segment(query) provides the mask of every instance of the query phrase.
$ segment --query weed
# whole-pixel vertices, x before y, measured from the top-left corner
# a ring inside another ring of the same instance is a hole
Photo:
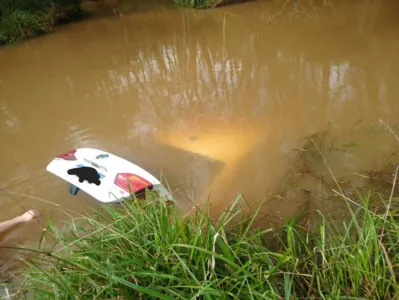
[[[62,233],[50,224],[49,229],[56,238],[58,247],[56,251],[33,250],[39,253],[36,258],[27,260],[29,268],[24,274],[25,280],[19,296],[30,290],[35,299],[87,299],[91,298],[102,299],[151,299],[212,299],[216,298],[253,299],[303,297],[375,297],[387,299],[395,298],[399,292],[396,274],[399,263],[398,222],[394,214],[388,210],[380,215],[370,211],[368,204],[370,194],[366,195],[356,211],[349,208],[351,219],[342,222],[344,230],[338,229],[336,222],[323,217],[321,224],[311,230],[303,228],[296,218],[288,223],[278,232],[257,229],[252,226],[259,210],[245,218],[237,207],[241,198],[237,198],[229,210],[212,222],[207,214],[199,210],[193,215],[182,219],[175,204],[169,206],[150,194],[148,201],[133,201],[124,203],[121,208],[110,205],[88,217],[70,222],[70,233]]]

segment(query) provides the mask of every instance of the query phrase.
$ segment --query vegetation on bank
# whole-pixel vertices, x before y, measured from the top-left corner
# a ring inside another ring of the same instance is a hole
[[[83,0],[0,0],[0,43],[10,43],[29,38],[52,31],[55,25],[81,19],[87,15],[81,5]]]
[[[390,198],[387,210],[373,212],[369,207],[369,194],[364,197],[360,206],[354,209],[347,202],[350,218],[346,221],[336,222],[323,217],[322,222],[311,230],[304,228],[299,220],[293,220],[277,231],[257,229],[253,226],[258,211],[246,218],[238,208],[240,198],[217,220],[211,221],[207,212],[198,211],[182,219],[175,204],[167,205],[149,193],[149,201],[131,201],[120,206],[108,206],[90,216],[74,220],[69,225],[70,233],[61,232],[50,224],[49,229],[56,238],[59,249],[50,251],[37,250],[37,258],[28,260],[29,268],[24,273],[24,286],[18,288],[20,299],[28,292],[36,299],[239,299],[282,299],[322,297],[326,298],[359,297],[385,299],[396,299],[399,294],[398,278],[399,256],[399,224],[396,212],[392,209],[398,199]]]
[[[224,1],[225,0],[172,0],[172,1],[176,6],[181,7],[187,7],[191,8],[202,9],[211,8],[216,6]],[[239,0],[235,2],[244,2],[247,0],[243,0],[239,1]]]
[[[0,44],[12,43],[47,33],[52,31],[56,25],[63,24],[89,17],[89,13],[82,7],[85,0],[0,0]],[[178,7],[184,7],[198,9],[206,9],[238,3],[247,2],[253,0],[169,0]],[[293,14],[296,15],[308,10],[303,3],[290,0],[284,3],[281,9],[274,17],[282,13],[288,4],[293,5]],[[127,4],[137,4],[138,0],[118,0],[119,10]],[[316,11],[318,9],[312,1],[308,1],[312,11]],[[320,5],[324,7],[331,4],[323,0]],[[105,1],[103,0],[92,0],[95,1]]]
[[[89,16],[89,14],[84,10],[82,5],[84,0],[0,0],[0,44],[11,43],[30,38],[46,33],[51,32],[56,25],[75,21]],[[223,3],[223,0],[171,0],[175,5],[180,7],[203,8],[210,8]],[[242,2],[247,0],[226,0],[229,2]],[[130,0],[126,0],[128,3]]]
[[[52,31],[56,25],[70,22],[82,19],[90,15],[82,8],[83,0],[0,0],[0,44],[12,43],[47,33]],[[171,0],[175,5],[183,7],[202,8],[209,8],[219,0]]]

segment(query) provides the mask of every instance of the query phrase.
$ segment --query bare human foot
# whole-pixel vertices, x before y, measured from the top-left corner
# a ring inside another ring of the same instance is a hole
[[[40,216],[39,212],[35,210],[28,210],[28,211],[24,213],[24,214],[20,216],[20,220],[23,222],[28,222]]]
[[[35,218],[39,217],[39,212],[35,210],[28,210],[28,211],[21,215],[5,221],[1,222],[0,223],[0,234],[19,224],[28,222],[34,219]]]

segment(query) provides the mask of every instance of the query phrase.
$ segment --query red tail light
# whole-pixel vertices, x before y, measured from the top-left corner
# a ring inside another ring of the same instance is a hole
[[[77,160],[76,156],[74,155],[76,152],[75,148],[74,150],[70,150],[66,152],[61,154],[58,156],[56,157],[66,160]]]
[[[116,177],[114,183],[116,185],[124,190],[129,193],[133,193],[132,192],[136,194],[143,191],[147,188],[151,189],[153,185],[148,181],[141,177],[140,176],[128,173],[120,173],[116,175]]]

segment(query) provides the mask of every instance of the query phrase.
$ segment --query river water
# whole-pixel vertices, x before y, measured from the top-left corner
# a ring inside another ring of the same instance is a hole
[[[399,111],[399,20],[397,16],[399,2],[378,0],[360,1],[336,1],[324,7],[284,5],[285,1],[258,1],[205,11],[177,9],[169,5],[148,3],[129,12],[101,14],[96,18],[60,27],[52,34],[0,49],[0,187],[7,190],[10,196],[0,192],[0,218],[6,219],[22,213],[24,208],[35,208],[41,212],[41,220],[22,225],[3,237],[2,243],[32,246],[37,242],[46,219],[59,224],[77,214],[67,212],[85,213],[99,204],[83,192],[75,196],[68,195],[68,185],[45,170],[47,164],[55,156],[69,149],[88,147],[104,149],[138,164],[159,178],[162,173],[184,210],[203,202],[209,197],[215,214],[228,207],[240,192],[244,194],[248,203],[255,206],[265,197],[282,191],[282,182],[295,172],[290,155],[306,143],[305,138],[330,128],[337,151],[326,155],[333,172],[341,176],[382,167],[397,145],[392,135],[381,129],[381,119],[395,130]],[[284,198],[278,197],[267,205],[266,213],[282,220],[299,212],[295,189],[291,189]],[[333,210],[334,206],[315,199],[311,204],[315,208]],[[317,183],[303,182],[307,189],[318,189]],[[9,262],[2,265],[2,273],[14,264]],[[346,143],[353,147],[341,147]]]

